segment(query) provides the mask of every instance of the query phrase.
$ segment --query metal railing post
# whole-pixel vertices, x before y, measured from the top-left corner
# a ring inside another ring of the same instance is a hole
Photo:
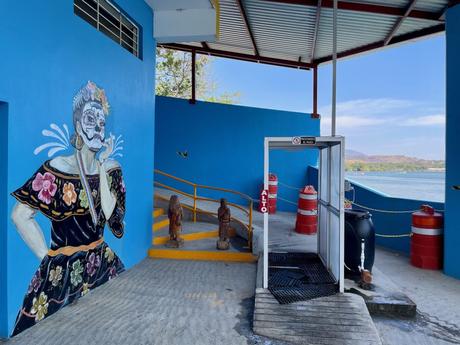
[[[253,209],[253,201],[251,200],[249,204],[249,223],[248,240],[249,247],[252,251],[252,219],[253,213],[252,215]]]
[[[194,184],[194,197],[193,214],[193,221],[195,224],[196,220],[196,216],[197,202],[197,186],[198,185]]]

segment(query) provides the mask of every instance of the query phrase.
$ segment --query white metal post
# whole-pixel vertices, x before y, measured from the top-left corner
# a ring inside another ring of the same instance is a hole
[[[263,220],[264,227],[263,238],[263,288],[266,289],[268,288],[268,212],[265,212]],[[268,190],[268,185],[269,163],[269,138],[265,138],[264,143],[264,190]]]
[[[334,136],[336,135],[336,81],[337,49],[337,14],[338,0],[334,0],[333,3],[333,58],[332,63],[333,67],[332,94],[332,109],[331,130],[331,135]]]
[[[340,267],[339,288],[339,292],[344,293],[344,255],[345,229],[344,223],[345,223],[344,200],[345,195],[344,194],[345,180],[344,176],[345,172],[345,163],[344,165],[345,157],[345,138],[341,137],[340,150],[340,196],[339,201],[340,219],[339,217],[340,225],[340,254],[339,252],[340,260]]]

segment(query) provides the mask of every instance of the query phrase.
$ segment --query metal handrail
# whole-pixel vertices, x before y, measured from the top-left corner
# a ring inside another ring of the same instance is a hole
[[[196,216],[197,212],[211,214],[217,214],[217,212],[206,211],[197,209],[197,201],[199,200],[219,203],[220,201],[216,199],[198,196],[198,188],[224,192],[240,196],[248,201],[248,205],[247,209],[240,205],[234,203],[228,202],[228,204],[244,212],[249,217],[248,225],[232,217],[235,220],[247,227],[248,231],[248,243],[250,248],[252,248],[252,231],[253,209],[253,199],[249,196],[243,193],[229,189],[218,187],[203,185],[192,182],[175,176],[162,171],[158,169],[154,169],[154,173],[167,177],[179,182],[189,185],[193,187],[193,194],[187,193],[180,190],[159,182],[154,182],[156,185],[193,199],[193,221],[196,222]]]

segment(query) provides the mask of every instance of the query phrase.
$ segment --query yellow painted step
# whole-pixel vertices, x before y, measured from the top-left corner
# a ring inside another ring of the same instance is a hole
[[[162,215],[165,214],[165,210],[161,208],[156,208],[158,209],[155,209],[152,213],[153,218],[157,218]]]
[[[225,251],[194,251],[190,250],[170,249],[161,249],[151,248],[148,252],[149,257],[154,258],[168,259],[187,260],[210,261],[240,262],[245,262],[249,263],[256,262],[257,257],[250,253],[231,252]]]
[[[167,218],[164,219],[160,221],[156,222],[155,221],[152,227],[152,229],[154,232],[159,230],[167,226],[169,226],[169,219]]]
[[[180,237],[185,241],[194,241],[203,239],[208,238],[218,237],[218,230],[213,230],[215,231],[199,232],[187,234],[181,234]],[[155,237],[153,240],[153,245],[162,245],[166,243],[169,239],[168,235],[162,237]]]

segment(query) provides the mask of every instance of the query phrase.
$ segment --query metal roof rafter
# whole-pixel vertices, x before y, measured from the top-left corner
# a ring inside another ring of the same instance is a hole
[[[397,7],[374,4],[366,3],[360,3],[347,1],[339,1],[338,6],[338,10],[344,10],[366,12],[368,13],[397,16],[403,16],[406,9]],[[421,19],[443,22],[440,18],[443,13],[438,13],[419,10],[413,10],[407,17]],[[313,7],[317,7],[317,0],[263,0],[263,1],[279,3],[283,4],[300,5]],[[321,8],[333,9],[333,0],[322,0]]]
[[[242,0],[235,0],[237,4],[243,20],[247,31],[250,37],[253,47],[255,56],[260,56],[255,39],[248,20],[246,12],[243,5]]]
[[[316,48],[318,36],[320,20],[321,8],[322,0],[318,0],[317,3],[317,9],[315,25],[314,33],[312,42],[312,46],[310,56],[310,61],[311,63],[314,59]]]
[[[384,41],[384,46],[387,46],[393,38],[395,34],[396,34],[403,22],[409,15],[414,8],[417,1],[418,0],[410,0],[410,1],[403,16],[397,19],[397,21]]]
[[[261,63],[279,66],[295,68],[301,69],[308,70],[314,67],[314,64],[303,62],[279,59],[261,56],[257,56],[246,54],[239,53],[220,50],[209,48],[207,49],[202,47],[194,46],[190,46],[183,44],[179,44],[171,43],[169,44],[158,44],[159,47],[170,49],[183,51],[190,52],[193,50],[200,54],[206,54],[218,57],[230,58],[240,60]]]
[[[419,38],[430,35],[436,34],[441,32],[445,30],[445,24],[440,24],[424,29],[397,36],[392,39],[388,44],[389,45],[397,44],[402,42]],[[353,55],[360,54],[369,51],[385,47],[384,45],[384,41],[380,41],[352,49],[337,54],[339,59]],[[333,60],[331,55],[313,61],[313,65],[318,65]]]

